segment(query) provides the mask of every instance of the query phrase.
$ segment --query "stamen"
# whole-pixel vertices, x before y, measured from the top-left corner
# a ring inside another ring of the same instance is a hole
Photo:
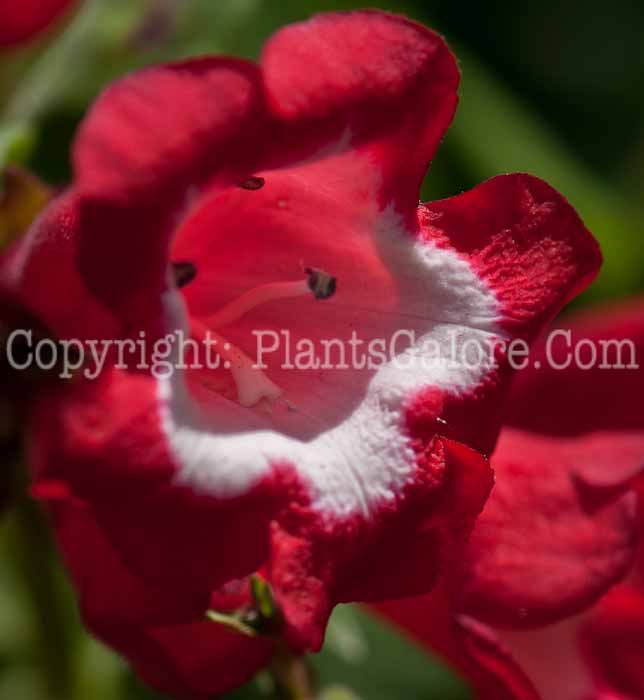
[[[336,278],[321,270],[313,268],[306,268],[305,272],[308,276],[308,287],[313,293],[316,299],[324,300],[333,296],[336,290],[337,283]]]
[[[265,178],[257,176],[253,176],[238,185],[243,189],[253,191],[261,189],[265,183]]]
[[[193,263],[185,261],[187,262],[176,262],[172,263],[175,279],[175,281],[177,288],[182,288],[194,280],[197,273],[197,268]]]
[[[235,300],[231,302],[215,314],[207,319],[208,325],[219,329],[237,320],[257,306],[267,302],[310,295],[321,300],[329,298],[334,294],[337,286],[336,278],[321,270],[308,267],[305,271],[307,279],[289,282],[278,282],[261,285],[243,294]]]

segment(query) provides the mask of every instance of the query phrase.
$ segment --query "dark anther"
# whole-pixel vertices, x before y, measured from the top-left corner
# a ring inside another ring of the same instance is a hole
[[[193,281],[197,273],[197,268],[192,262],[174,262],[172,264],[174,272],[176,287],[181,288]]]
[[[329,298],[334,295],[337,285],[336,278],[321,270],[314,268],[306,268],[305,273],[308,277],[308,286],[316,298],[321,300]]]
[[[257,176],[250,177],[239,185],[241,188],[252,191],[261,189],[265,183],[265,179],[261,177]]]

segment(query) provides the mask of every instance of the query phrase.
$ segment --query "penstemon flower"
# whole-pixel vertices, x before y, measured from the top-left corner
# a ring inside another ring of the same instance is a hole
[[[456,108],[459,73],[454,58],[440,37],[418,24],[379,11],[321,15],[278,32],[266,45],[259,65],[228,58],[209,57],[145,69],[110,86],[91,108],[73,144],[74,182],[2,262],[4,291],[61,339],[158,341],[180,331],[199,344],[210,339],[222,364],[212,369],[187,368],[157,375],[148,368],[126,366],[113,347],[95,380],[81,375],[40,397],[33,408],[35,494],[48,502],[91,629],[131,658],[141,673],[158,688],[212,695],[236,684],[266,662],[267,639],[239,639],[202,618],[206,610],[226,611],[238,597],[248,605],[249,575],[269,582],[282,625],[270,633],[295,652],[320,649],[329,613],[338,602],[380,600],[430,591],[441,565],[467,536],[489,493],[493,477],[485,457],[494,447],[510,371],[506,349],[512,339],[532,340],[556,311],[594,277],[601,262],[597,245],[567,202],[544,182],[527,175],[500,176],[449,200],[418,205],[419,184]],[[403,328],[413,340],[377,366],[303,370],[285,369],[276,353],[256,363],[256,331],[288,332],[295,341],[331,339],[348,346],[356,331],[365,344],[389,339]],[[187,653],[195,628],[203,635],[198,660]],[[234,640],[254,653],[223,652],[222,645]]]

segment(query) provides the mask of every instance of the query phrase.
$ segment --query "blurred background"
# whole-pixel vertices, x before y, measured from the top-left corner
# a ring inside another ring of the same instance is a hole
[[[542,0],[538,2],[392,1],[366,3],[420,20],[443,33],[457,55],[463,72],[460,109],[425,182],[423,200],[453,195],[499,173],[525,171],[546,179],[569,199],[602,244],[606,261],[598,281],[574,305],[579,306],[640,294],[644,285],[644,4],[641,0]],[[145,64],[213,52],[256,58],[265,39],[280,26],[318,12],[362,7],[361,3],[338,0],[80,0],[61,21],[25,45],[0,49],[0,169],[11,163],[24,166],[55,187],[63,187],[70,179],[69,148],[75,129],[92,99],[112,79]],[[1,486],[10,501],[0,523],[0,700],[133,700],[158,697],[141,688],[118,659],[82,632],[70,591],[37,510],[15,484]],[[466,685],[437,661],[427,657],[396,633],[354,609],[345,607],[334,616],[325,650],[315,661],[323,683],[348,686],[364,700],[460,700],[469,697]],[[262,678],[234,694],[235,699],[264,697]]]

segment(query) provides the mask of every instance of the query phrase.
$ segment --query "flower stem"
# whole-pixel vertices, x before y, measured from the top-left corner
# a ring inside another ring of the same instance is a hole
[[[296,656],[289,652],[284,645],[280,644],[272,659],[268,669],[275,684],[276,695],[283,700],[311,700],[317,696],[316,686],[317,685],[313,670],[306,656]]]

